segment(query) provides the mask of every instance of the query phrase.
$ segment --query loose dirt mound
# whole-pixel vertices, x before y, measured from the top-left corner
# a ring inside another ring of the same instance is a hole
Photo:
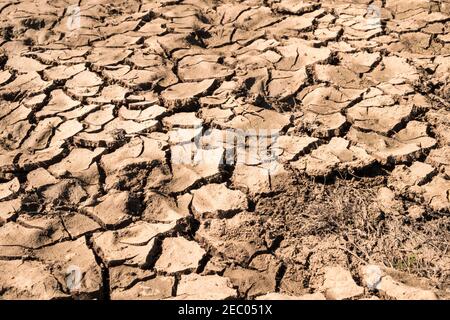
[[[450,134],[450,6],[446,1],[410,0],[306,0],[228,0],[26,1],[0,2],[0,265],[0,297],[47,299],[75,298],[132,299],[442,299],[450,298]]]

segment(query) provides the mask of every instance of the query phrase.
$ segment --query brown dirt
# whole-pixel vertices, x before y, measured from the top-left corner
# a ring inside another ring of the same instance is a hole
[[[450,6],[446,1],[410,0],[221,0],[43,1],[0,2],[0,265],[0,299],[450,299]]]

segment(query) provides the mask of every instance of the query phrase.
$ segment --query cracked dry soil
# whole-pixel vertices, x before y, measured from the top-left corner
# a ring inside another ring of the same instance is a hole
[[[450,2],[434,0],[264,0],[45,0],[0,1],[0,297],[4,299],[450,299],[450,101]],[[237,163],[221,161],[234,146],[213,138],[238,130],[275,131],[278,140],[268,146],[277,156],[271,164],[254,157]],[[179,146],[191,146],[208,161],[182,164],[175,160]],[[198,137],[208,142],[199,147],[195,142]]]

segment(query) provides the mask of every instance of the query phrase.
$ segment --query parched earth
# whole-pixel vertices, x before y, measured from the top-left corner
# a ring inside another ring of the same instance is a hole
[[[0,297],[4,299],[446,299],[450,297],[450,2],[443,0],[307,0],[48,0],[0,1]],[[249,152],[256,137],[258,152]]]

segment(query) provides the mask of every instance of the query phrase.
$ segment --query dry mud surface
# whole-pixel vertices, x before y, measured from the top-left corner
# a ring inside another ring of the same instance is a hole
[[[450,298],[450,220],[450,6],[447,1],[409,0],[308,1],[290,0],[79,0],[0,1],[0,298],[7,299],[446,299]],[[238,140],[244,131],[268,143],[256,153],[248,152],[252,139]]]

